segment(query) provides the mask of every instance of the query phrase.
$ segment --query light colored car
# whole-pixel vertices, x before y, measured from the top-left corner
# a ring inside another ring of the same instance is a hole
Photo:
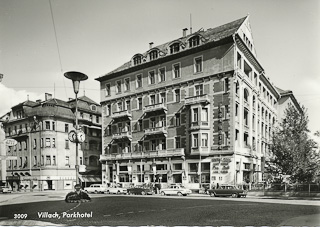
[[[235,198],[246,197],[248,191],[240,189],[233,185],[221,185],[219,188],[215,189],[209,189],[208,192],[210,195],[211,196],[231,196]]]
[[[187,196],[187,195],[191,194],[191,190],[190,189],[186,189],[184,186],[180,185],[172,185],[168,188],[162,189],[160,189],[160,194],[163,195],[170,195]]]
[[[109,194],[127,194],[127,189],[122,187],[116,186],[112,187],[107,187],[106,189],[106,193]]]
[[[107,188],[101,184],[93,184],[88,187],[85,187],[84,190],[85,191],[88,193],[105,193]]]
[[[11,193],[12,191],[9,187],[5,186],[0,186],[0,193]]]

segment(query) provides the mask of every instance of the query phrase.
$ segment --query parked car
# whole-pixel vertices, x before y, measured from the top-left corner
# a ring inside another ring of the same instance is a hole
[[[154,194],[154,190],[153,192],[152,188],[139,186],[136,186],[132,188],[128,188],[127,191],[128,194],[132,194],[145,195],[150,195]]]
[[[161,189],[160,192],[161,195],[169,195],[188,196],[186,195],[191,194],[191,190],[190,189],[186,189],[184,186],[180,185],[171,185],[169,188]]]
[[[5,186],[0,186],[0,193],[11,193],[12,191],[9,187]]]
[[[105,193],[107,189],[106,187],[101,184],[93,184],[88,187],[85,187],[84,190],[85,191],[88,193]]]
[[[124,188],[120,185],[115,185],[113,186],[107,187],[106,189],[106,193],[109,194],[127,194],[127,188]]]
[[[233,185],[221,185],[219,188],[215,189],[209,189],[208,192],[210,195],[211,196],[231,196],[235,198],[246,197],[248,191],[240,189]]]

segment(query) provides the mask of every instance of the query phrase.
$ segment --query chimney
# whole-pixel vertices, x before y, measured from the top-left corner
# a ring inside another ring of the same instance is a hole
[[[186,28],[184,28],[183,31],[183,37],[186,37],[186,33],[188,29]]]
[[[38,103],[41,103],[41,99],[39,99],[35,101]]]
[[[150,42],[149,45],[149,49],[151,49],[152,48],[154,43],[152,42]]]
[[[51,99],[52,99],[52,94],[46,93],[45,94],[45,101],[47,101]]]

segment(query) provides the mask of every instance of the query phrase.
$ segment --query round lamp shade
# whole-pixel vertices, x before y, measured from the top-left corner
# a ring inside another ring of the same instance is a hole
[[[77,94],[79,90],[79,87],[80,81],[83,81],[88,79],[88,76],[82,73],[73,71],[68,72],[64,73],[64,76],[69,79],[72,80],[73,84],[74,92]]]

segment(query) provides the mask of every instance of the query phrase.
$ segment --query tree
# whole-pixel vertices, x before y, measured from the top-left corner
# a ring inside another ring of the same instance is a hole
[[[284,175],[290,175],[290,180],[293,182],[297,182],[301,183],[306,182],[310,182],[314,180],[319,169],[319,155],[314,151],[317,144],[314,140],[310,139],[308,135],[308,116],[305,107],[301,106],[302,112],[298,111],[294,106],[290,105],[285,111],[285,117],[282,121],[277,129],[275,129],[272,139],[271,150],[273,156],[271,162],[275,167],[274,172]]]

